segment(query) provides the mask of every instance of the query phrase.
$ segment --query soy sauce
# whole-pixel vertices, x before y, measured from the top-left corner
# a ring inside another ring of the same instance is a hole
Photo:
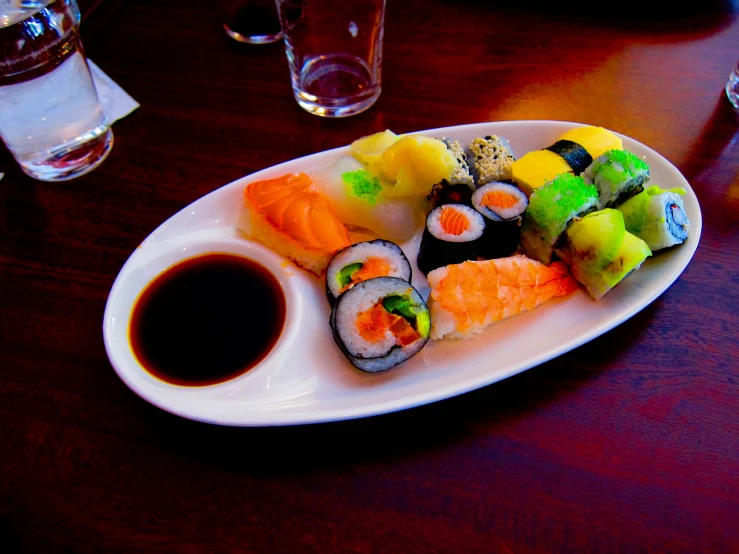
[[[202,386],[222,382],[243,374],[261,361],[272,349],[280,336],[285,320],[285,296],[275,277],[265,268],[252,260],[234,255],[215,253],[189,259],[173,267],[152,281],[140,296],[134,308],[129,331],[131,347],[142,366],[154,376],[168,383],[187,386]]]

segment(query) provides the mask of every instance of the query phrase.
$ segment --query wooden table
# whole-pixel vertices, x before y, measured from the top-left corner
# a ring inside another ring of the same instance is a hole
[[[82,28],[88,55],[142,104],[140,110],[114,126],[115,146],[108,160],[92,174],[64,184],[39,183],[23,176],[6,152],[0,164],[0,318],[0,543],[20,552],[645,552],[739,552],[739,261],[739,125],[723,94],[724,83],[739,54],[739,23],[721,2],[705,2],[681,13],[643,14],[638,3],[573,13],[530,2],[502,9],[483,2],[388,1],[382,95],[370,112],[344,120],[324,120],[304,112],[293,100],[282,45],[241,47],[225,38],[210,1],[95,1]],[[646,310],[595,341],[511,379],[456,398],[401,413],[350,422],[290,428],[246,429],[214,427],[177,418],[142,401],[121,382],[107,360],[100,331],[104,307],[113,280],[130,253],[163,220],[199,197],[239,177],[280,162],[347,143],[360,136],[387,128],[400,132],[465,123],[516,119],[558,119],[605,126],[644,142],[671,160],[690,181],[701,203],[705,225],[698,252],[682,276]]]

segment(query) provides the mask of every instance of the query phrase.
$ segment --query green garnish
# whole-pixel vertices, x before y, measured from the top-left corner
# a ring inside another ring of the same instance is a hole
[[[395,296],[390,296],[383,299],[382,303],[384,308],[388,313],[397,314],[410,321],[416,319],[417,315],[422,311],[418,308],[414,307],[412,303],[407,297]]]
[[[351,172],[342,173],[342,179],[348,186],[352,194],[361,199],[365,200],[371,204],[375,204],[377,197],[383,188],[378,178],[375,177],[366,170],[359,170]]]
[[[593,164],[593,173],[603,177],[608,181],[613,184],[623,183],[630,179],[635,178],[638,172],[649,171],[649,165],[632,153],[624,150],[613,149],[607,152],[609,158],[604,162],[600,162],[596,160]]]
[[[346,286],[351,283],[353,274],[362,268],[363,264],[361,262],[357,262],[346,266],[339,271],[337,278],[339,284],[341,288]]]

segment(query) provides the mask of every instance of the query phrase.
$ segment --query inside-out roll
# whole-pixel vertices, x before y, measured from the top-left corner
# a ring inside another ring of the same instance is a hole
[[[682,188],[665,190],[653,185],[616,208],[623,214],[627,231],[644,240],[652,251],[656,251],[682,243],[688,238],[690,225],[681,196],[687,192]]]
[[[569,174],[561,174],[531,194],[529,206],[524,214],[521,232],[521,245],[526,255],[546,265],[551,263],[555,247],[560,237],[567,227],[576,217],[580,217],[596,209],[598,198],[597,189],[592,185],[586,185],[582,177]]]
[[[650,170],[649,165],[632,153],[624,150],[610,150],[597,158],[583,173],[583,177],[586,183],[593,184],[598,188],[599,198],[598,208],[614,207],[643,190],[643,185],[649,178]]]

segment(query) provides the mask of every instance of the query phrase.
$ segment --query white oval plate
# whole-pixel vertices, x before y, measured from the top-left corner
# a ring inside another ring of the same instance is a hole
[[[103,326],[105,345],[110,361],[121,379],[138,395],[162,409],[187,418],[221,425],[254,426],[301,424],[343,420],[391,412],[441,400],[494,383],[561,355],[604,333],[638,313],[666,290],[684,270],[697,248],[703,222],[695,194],[681,173],[659,153],[623,135],[624,147],[641,157],[651,166],[651,182],[664,188],[683,187],[688,191],[683,200],[692,226],[686,243],[653,257],[598,303],[582,290],[494,324],[473,339],[432,341],[414,358],[402,365],[381,374],[363,374],[348,363],[333,342],[328,323],[329,310],[323,282],[295,266],[267,248],[246,238],[236,227],[246,183],[300,171],[307,172],[327,166],[348,152],[348,146],[287,162],[243,178],[210,193],[167,220],[142,243],[123,266],[111,290],[106,307]],[[286,293],[287,322],[275,349],[258,365],[241,376],[220,384],[202,387],[182,387],[161,382],[143,369],[131,352],[127,331],[134,302],[144,287],[161,272],[181,260],[207,252],[228,252],[247,256],[265,265],[276,275]],[[496,134],[508,138],[517,156],[553,143],[563,132],[582,124],[550,121],[513,121],[467,125],[424,131],[423,135],[454,138],[465,144],[475,137]],[[416,238],[401,245],[414,266],[413,284],[427,297],[428,283],[415,266],[420,230]]]

